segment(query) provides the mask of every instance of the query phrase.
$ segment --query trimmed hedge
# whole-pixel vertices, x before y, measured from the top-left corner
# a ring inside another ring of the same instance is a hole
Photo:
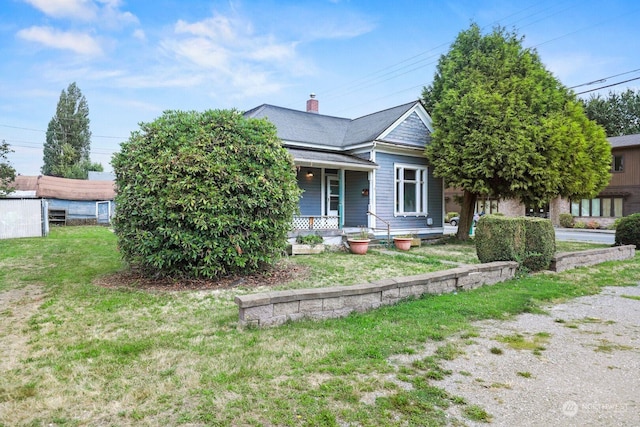
[[[639,248],[640,246],[640,213],[636,213],[622,218],[616,222],[615,245],[623,245],[632,244]]]
[[[477,256],[482,263],[497,261],[517,261],[522,266],[534,272],[548,268],[555,253],[555,233],[551,222],[546,219],[530,217],[507,217],[495,215],[484,215],[479,221],[476,229],[475,238]]]
[[[275,127],[266,120],[247,119],[236,110],[212,110],[204,112],[167,111],[152,123],[142,123],[140,131],[134,132],[112,161],[117,185],[115,228],[123,258],[149,276],[192,277],[213,278],[231,274],[246,273],[262,269],[274,263],[286,249],[288,234],[300,195],[293,160],[277,136]]]
[[[572,214],[568,213],[563,213],[559,215],[559,218],[560,226],[564,228],[573,228],[574,224],[574,218]]]

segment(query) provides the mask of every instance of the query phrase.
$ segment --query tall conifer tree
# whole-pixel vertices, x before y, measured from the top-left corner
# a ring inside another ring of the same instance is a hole
[[[49,123],[46,134],[46,141],[44,145],[44,163],[41,170],[44,175],[72,178],[86,178],[86,172],[91,166],[89,155],[90,151],[91,136],[89,114],[89,108],[85,97],[74,82],[69,85],[67,89],[62,91],[56,109],[56,113]]]

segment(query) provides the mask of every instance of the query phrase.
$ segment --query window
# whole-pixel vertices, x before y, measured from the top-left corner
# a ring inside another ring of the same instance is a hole
[[[428,169],[409,165],[403,165],[395,164],[395,202],[394,215],[427,215],[427,175]]]
[[[612,166],[612,172],[623,172],[624,170],[624,156],[622,155],[613,155]]]
[[[499,212],[498,207],[498,199],[494,199],[486,198],[488,199],[477,200],[474,212],[485,214],[493,214]]]
[[[571,201],[571,215],[579,217],[621,217],[623,214],[622,210],[623,206],[623,197],[599,197],[601,198],[589,199],[584,199],[576,201]]]

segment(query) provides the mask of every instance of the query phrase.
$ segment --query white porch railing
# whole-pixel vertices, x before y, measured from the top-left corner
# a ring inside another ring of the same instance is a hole
[[[293,228],[297,230],[316,230],[339,229],[339,216],[323,216],[294,216],[293,221]]]

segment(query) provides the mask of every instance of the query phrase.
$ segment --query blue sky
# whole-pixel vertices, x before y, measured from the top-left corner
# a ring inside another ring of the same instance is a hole
[[[75,81],[89,102],[92,134],[91,158],[110,170],[110,157],[142,122],[152,121],[165,110],[248,109],[264,103],[304,110],[310,92],[316,92],[322,114],[354,118],[417,99],[423,86],[431,83],[439,55],[446,53],[457,34],[475,22],[487,31],[499,24],[524,36],[524,47],[535,47],[547,68],[568,87],[609,78],[605,81],[576,88],[576,93],[640,76],[640,4],[632,0],[591,1],[535,0],[510,1],[496,0],[434,1],[424,0],[366,1],[331,0],[319,1],[256,0],[250,1],[155,0],[0,0],[0,140],[6,140],[15,151],[9,159],[19,174],[39,175],[46,130],[62,90]],[[640,88],[640,79],[600,91],[635,89]]]

